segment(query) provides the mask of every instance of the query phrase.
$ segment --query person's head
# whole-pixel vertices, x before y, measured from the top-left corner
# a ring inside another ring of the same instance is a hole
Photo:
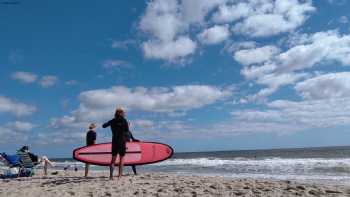
[[[120,116],[124,117],[125,115],[125,113],[123,109],[121,108],[117,108],[115,113],[115,117]]]
[[[89,130],[95,130],[96,126],[96,124],[95,123],[91,123],[89,126]]]
[[[23,152],[28,152],[29,151],[29,147],[28,146],[24,146],[19,150]]]

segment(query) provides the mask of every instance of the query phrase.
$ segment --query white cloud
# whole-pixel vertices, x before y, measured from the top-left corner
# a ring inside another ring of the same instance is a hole
[[[301,26],[308,17],[309,13],[315,10],[310,1],[292,0],[288,1],[280,0],[252,0],[245,2],[235,2],[228,0],[213,0],[209,1],[193,0],[155,0],[148,3],[145,12],[141,18],[139,24],[140,30],[146,34],[146,39],[142,44],[143,51],[146,58],[160,59],[172,62],[179,59],[183,59],[194,53],[197,48],[197,44],[191,36],[196,35],[201,42],[205,44],[215,44],[227,40],[230,36],[229,26],[233,25],[234,32],[255,37],[275,35],[285,32],[290,32]],[[177,50],[169,50],[175,47]],[[235,22],[237,24],[230,24]]]
[[[152,41],[148,41],[143,43],[143,49],[145,57],[149,58],[164,59],[171,61],[175,61],[176,59],[185,57],[190,54],[194,53],[196,48],[196,43],[189,38],[187,37],[180,37],[176,40],[167,42]]]
[[[350,72],[342,72],[338,73],[331,73],[325,74],[300,82],[296,84],[295,88],[299,94],[303,95],[303,98],[311,100],[318,99],[337,98],[350,97]]]
[[[221,42],[227,39],[230,35],[229,29],[228,25],[224,25],[220,26],[218,25],[216,25],[212,27],[204,30],[203,32],[198,35],[198,38],[202,43],[207,44],[216,44]]]
[[[329,0],[327,1],[331,4],[340,5],[344,5],[347,1],[348,0]]]
[[[221,5],[216,13],[214,13],[213,17],[213,21],[217,22],[218,23],[227,23],[235,21],[244,17],[246,17],[253,12],[252,7],[252,6],[247,3],[245,3],[239,2],[239,3],[231,5]]]
[[[330,99],[326,99],[303,101],[295,102],[297,101],[279,100],[267,103],[267,109],[263,110],[258,110],[254,109],[250,110],[241,110],[232,112],[235,121],[246,124],[253,123],[262,123],[278,125],[285,127],[287,131],[312,129],[315,128],[329,128],[339,126],[350,125],[350,98],[332,98]],[[283,130],[276,130],[277,133],[283,133]],[[267,127],[269,129],[274,130],[273,128]]]
[[[308,17],[311,12],[315,10],[310,1],[306,1],[292,0],[288,1],[282,0],[278,0],[274,1],[270,0],[259,0],[257,1],[249,1],[248,7],[250,7],[249,15],[240,22],[236,24],[233,29],[236,33],[240,33],[245,35],[257,37],[265,36],[269,36],[291,31],[302,25]],[[236,11],[234,9],[230,11]],[[249,8],[244,9],[249,10]]]
[[[179,10],[179,6],[176,0],[157,0],[148,3],[145,14],[141,19],[140,24],[140,29],[145,32],[149,33],[157,39],[164,42],[172,41],[178,32],[181,31],[183,24],[181,21]]]
[[[14,73],[13,72],[12,77],[13,79],[18,80],[25,83],[32,83],[36,81],[37,77],[37,75],[33,73],[27,72],[23,72],[19,71]]]
[[[180,1],[174,0],[156,0],[148,3],[146,10],[140,21],[139,26],[142,31],[149,34],[149,39],[142,43],[142,47],[145,57],[148,58],[161,59],[173,62],[178,59],[182,59],[194,53],[197,45],[186,33],[188,33],[188,28],[193,24],[199,24],[203,22],[207,13],[217,5],[225,1],[222,0],[213,0],[209,2],[206,2],[198,0],[184,0]]]
[[[348,19],[347,16],[341,16],[338,21],[341,23],[345,24],[348,23]]]
[[[40,79],[39,84],[43,87],[45,88],[50,87],[54,85],[58,82],[58,77],[51,75],[47,75],[45,76],[44,76]]]
[[[37,109],[35,106],[30,105],[18,102],[6,97],[2,96],[0,96],[0,114],[1,112],[5,113],[9,113],[18,116],[24,116],[33,114]]]
[[[102,65],[103,67],[107,69],[125,68],[127,68],[131,67],[131,64],[128,62],[123,60],[115,59],[108,59],[106,60],[102,63]]]
[[[216,8],[217,6],[221,5],[227,1],[228,0],[212,0],[208,1],[198,0],[182,0],[181,3],[181,11],[183,19],[187,24],[196,23],[205,23],[205,19],[209,12]]]
[[[176,112],[183,112],[194,109],[200,108],[204,106],[212,104],[220,100],[228,98],[232,93],[230,89],[223,89],[212,86],[198,85],[190,85],[186,86],[177,86],[170,88],[162,87],[150,88],[138,87],[133,89],[122,86],[117,86],[106,89],[100,89],[87,91],[83,92],[79,95],[80,105],[78,109],[73,111],[70,115],[59,118],[53,119],[51,123],[51,127],[58,128],[62,125],[67,125],[78,128],[89,123],[91,121],[101,121],[113,116],[116,107],[122,107],[129,111],[142,111],[162,113],[166,113],[170,114]]]
[[[133,130],[138,129],[151,129],[155,127],[155,125],[154,121],[150,120],[141,119],[138,119],[131,121],[131,128],[132,126]]]
[[[213,104],[221,100],[228,99],[231,95],[233,91],[229,88],[220,88],[212,86],[200,85],[188,85],[186,86],[175,86],[170,88],[166,87],[144,88],[146,87],[129,88],[122,86],[117,86],[106,89],[99,89],[82,92],[79,96],[80,103],[79,107],[68,115],[58,118],[52,118],[49,126],[53,132],[39,134],[39,138],[54,138],[60,134],[64,133],[68,138],[53,141],[52,143],[67,143],[82,139],[84,134],[81,130],[87,127],[92,121],[100,125],[105,121],[113,117],[116,107],[123,107],[128,112],[132,113],[145,112],[149,112],[165,114],[172,114],[178,112],[184,112]],[[136,119],[131,121],[131,128],[138,131],[137,136],[154,137],[162,136],[161,132],[166,131],[176,131],[181,128],[189,128],[188,124],[181,127],[180,122],[172,121],[167,123],[155,122],[153,120],[141,119]],[[173,135],[181,135],[181,132]]]
[[[269,45],[267,46],[266,46],[258,48],[246,49],[240,50],[235,52],[234,56],[235,60],[244,65],[249,65],[258,63],[262,63],[266,61],[271,59],[274,56],[280,52],[280,49],[274,46],[270,45]]]
[[[263,63],[251,66],[245,66],[240,72],[249,80],[254,80],[256,83],[268,86],[269,93],[262,95],[266,97],[276,91],[281,86],[295,83],[304,78],[310,77],[310,74],[305,74],[306,70],[321,64],[332,61],[345,66],[350,65],[350,35],[341,35],[335,31],[329,31],[325,32],[320,32],[307,36],[307,39],[303,38],[303,42],[299,43],[295,46],[293,46],[286,51],[274,56],[270,58],[270,60]],[[260,97],[261,92],[256,95],[249,96],[253,98]],[[266,93],[266,89],[261,91]],[[284,77],[288,75],[288,79]],[[274,80],[266,80],[269,78]],[[277,77],[280,80],[276,80]]]
[[[18,121],[13,122],[7,123],[5,127],[6,127],[18,132],[28,132],[32,130],[32,129],[36,127],[36,125],[32,124],[33,123]]]
[[[14,121],[16,122],[10,122],[6,124],[1,126],[0,134],[1,136],[0,144],[7,144],[15,142],[18,143],[23,143],[27,141],[32,135],[32,129],[36,127],[36,125],[32,124],[33,123],[18,121]]]

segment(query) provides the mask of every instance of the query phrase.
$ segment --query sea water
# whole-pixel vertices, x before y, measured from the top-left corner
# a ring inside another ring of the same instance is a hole
[[[309,148],[287,149],[255,150],[226,151],[206,152],[175,153],[171,159],[158,163],[140,166],[137,167],[139,173],[150,172],[162,172],[185,175],[221,176],[231,178],[256,178],[265,179],[288,180],[307,181],[350,185],[350,147],[325,147],[323,148]],[[70,170],[74,170],[74,166],[79,170],[83,170],[84,164],[76,161],[70,158],[62,158],[58,159],[53,159],[57,169],[62,169],[70,164]],[[108,167],[92,166],[92,170],[108,170]],[[131,173],[130,167],[126,167],[126,172]]]

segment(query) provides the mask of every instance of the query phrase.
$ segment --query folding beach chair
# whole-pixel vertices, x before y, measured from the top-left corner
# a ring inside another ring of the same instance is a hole
[[[34,167],[38,164],[33,162],[30,157],[28,153],[26,152],[21,151],[17,151],[17,154],[20,159],[19,173],[18,176],[27,176],[25,177],[33,176],[34,174]]]

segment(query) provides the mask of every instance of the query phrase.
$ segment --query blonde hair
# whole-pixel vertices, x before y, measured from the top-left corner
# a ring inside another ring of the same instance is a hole
[[[123,109],[119,107],[120,108],[117,108],[115,113],[115,117],[118,115],[123,115],[124,111]]]
[[[96,128],[96,124],[95,123],[91,123],[89,126],[89,129],[93,129]]]

